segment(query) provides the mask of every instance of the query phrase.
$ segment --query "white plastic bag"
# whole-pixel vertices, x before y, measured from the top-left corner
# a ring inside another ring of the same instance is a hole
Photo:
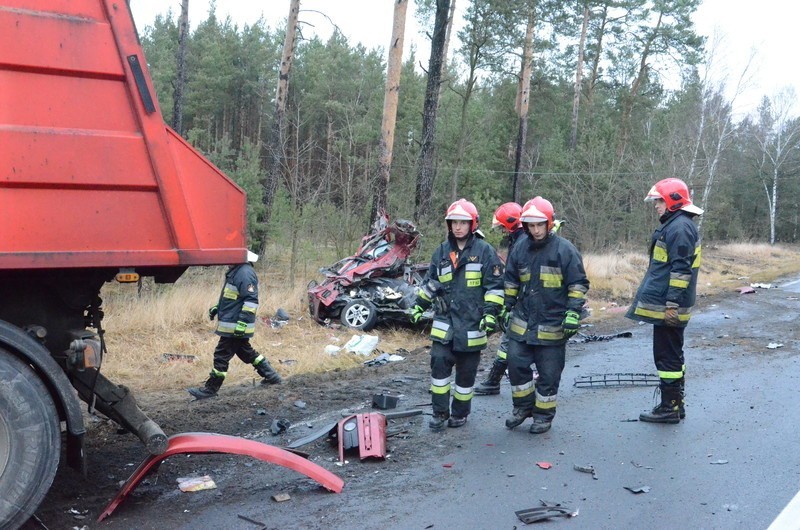
[[[360,355],[367,356],[371,354],[377,347],[379,340],[379,336],[367,335],[353,335],[351,339],[343,346],[343,349]]]

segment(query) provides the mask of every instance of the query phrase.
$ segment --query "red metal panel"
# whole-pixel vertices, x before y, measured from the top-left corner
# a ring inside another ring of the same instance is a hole
[[[73,187],[80,186],[111,187],[109,176],[113,174],[113,187],[119,189],[134,188],[158,191],[142,136],[130,134],[105,135],[91,134],[86,131],[16,130],[0,129],[0,168],[11,168],[10,172],[0,173],[0,182],[14,183],[35,188],[53,186]],[[94,199],[88,195],[83,198],[75,196],[76,200],[89,201]],[[64,224],[74,222],[71,218],[62,220]],[[75,207],[87,207],[79,203]],[[76,156],[81,153],[85,156]]]
[[[159,455],[150,455],[143,461],[125,483],[118,494],[108,505],[98,518],[98,522],[111,515],[114,511],[136,487],[152,468],[168,457],[176,454],[225,453],[244,455],[286,467],[311,478],[330,491],[337,493],[342,491],[344,483],[341,478],[327,470],[291,452],[272,446],[251,440],[230,436],[206,433],[186,433],[170,436],[167,451]]]
[[[52,14],[63,15],[100,20],[105,20],[105,15],[101,3],[96,0],[47,0],[46,4],[40,0],[3,0],[4,5],[1,9],[9,8],[26,10],[46,14]],[[46,8],[46,13],[42,10]]]
[[[9,222],[0,223],[0,237],[3,252],[77,252],[97,250],[151,250],[172,248],[164,223],[148,222],[163,217],[157,194],[152,192],[126,192],[103,190],[60,190],[52,189],[30,190],[10,188],[0,192],[0,210]]]
[[[123,74],[120,59],[115,46],[111,29],[108,24],[87,19],[47,16],[27,12],[0,10],[0,65],[12,65],[16,68],[35,69],[50,69],[65,72],[83,72],[98,76],[108,76],[119,77]]]
[[[109,131],[140,132],[126,87],[118,80],[114,80],[48,75],[32,72],[4,71],[0,69],[0,125],[100,130]]]

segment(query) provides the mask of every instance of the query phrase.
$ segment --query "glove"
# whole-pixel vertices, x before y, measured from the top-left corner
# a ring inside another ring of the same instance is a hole
[[[488,333],[486,334],[490,334],[497,329],[497,321],[495,316],[490,314],[486,314],[481,320],[479,325],[479,329]]]
[[[678,307],[670,307],[668,306],[665,311],[665,315],[664,320],[665,325],[671,327],[676,327],[680,326],[680,321],[678,315]]]
[[[563,332],[565,337],[569,338],[575,335],[578,331],[580,326],[579,322],[580,316],[577,312],[570,310],[566,311],[564,320],[562,324]]]
[[[234,336],[237,337],[241,337],[245,335],[245,332],[247,328],[247,323],[243,321],[238,321],[236,326],[234,330]]]
[[[507,307],[503,306],[498,316],[498,327],[501,331],[505,332],[507,331],[510,319],[510,313],[511,313]]]
[[[218,305],[215,305],[208,310],[208,314],[209,320],[213,321],[216,317],[218,313]]]
[[[410,321],[415,324],[418,323],[422,316],[424,311],[422,307],[418,305],[416,305],[412,308],[410,316]]]

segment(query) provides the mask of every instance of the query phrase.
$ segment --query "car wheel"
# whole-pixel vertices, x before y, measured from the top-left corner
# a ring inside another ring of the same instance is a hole
[[[342,324],[351,328],[365,331],[374,327],[377,321],[377,309],[369,300],[356,299],[347,303],[342,310],[340,317]]]

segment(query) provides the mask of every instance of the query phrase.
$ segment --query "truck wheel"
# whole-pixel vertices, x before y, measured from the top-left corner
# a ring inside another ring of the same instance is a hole
[[[16,529],[28,520],[38,507],[51,485],[57,470],[60,454],[60,429],[57,411],[46,387],[32,369],[21,360],[0,348],[0,399],[0,527]]]
[[[372,329],[375,325],[377,321],[377,310],[373,303],[366,300],[356,299],[347,303],[342,310],[340,319],[343,324],[354,329],[366,331]]]

